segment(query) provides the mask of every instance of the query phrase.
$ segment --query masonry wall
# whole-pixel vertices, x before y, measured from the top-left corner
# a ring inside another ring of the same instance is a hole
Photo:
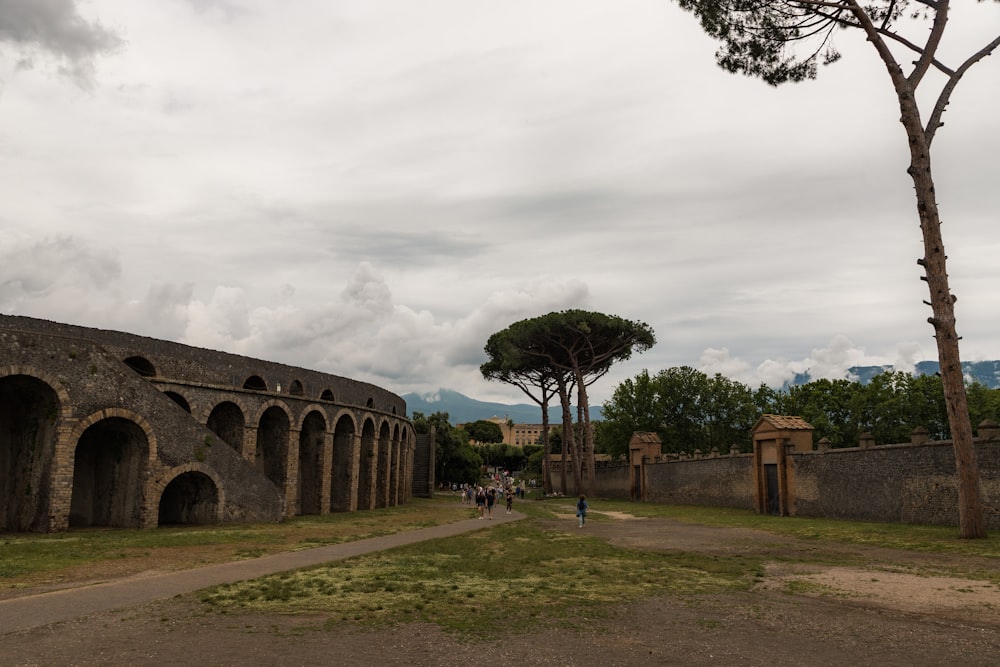
[[[788,453],[790,510],[792,515],[852,520],[958,526],[958,499],[953,446],[950,441],[916,444],[907,443],[877,446]],[[748,454],[727,456],[646,462],[644,484],[647,502],[654,502],[754,509],[753,456]],[[1000,529],[1000,439],[979,439],[975,445],[987,526],[992,530]],[[596,479],[597,492],[604,497],[630,497],[628,466],[598,469]]]
[[[645,464],[647,501],[678,504],[721,506],[751,509],[753,505],[752,468],[752,455],[738,455],[711,458],[679,460]]]
[[[953,446],[950,441],[921,444],[905,444],[796,453],[790,455],[790,513],[797,515],[845,519],[944,525],[958,525],[958,497]],[[981,490],[985,504],[994,507],[1000,506],[1000,441],[981,441],[975,445],[981,480]],[[986,519],[989,529],[1000,529],[1000,513],[987,511]]]
[[[135,336],[0,314],[0,532],[60,530],[70,526],[156,527],[162,510],[171,522],[212,522],[277,521],[294,514],[357,510],[357,461],[362,425],[378,435],[383,454],[379,468],[372,467],[377,506],[406,502],[412,492],[413,434],[402,398],[370,384],[308,370]],[[232,444],[209,428],[210,415],[217,406],[232,407],[232,427],[220,431],[241,442]],[[262,389],[243,388],[244,379],[253,376],[264,381]],[[141,356],[140,369],[126,361]]]

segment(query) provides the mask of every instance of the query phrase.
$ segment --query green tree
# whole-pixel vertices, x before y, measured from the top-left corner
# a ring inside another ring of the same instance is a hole
[[[436,460],[435,473],[436,479],[446,483],[477,483],[481,476],[482,460],[478,452],[469,445],[469,438],[463,429],[456,429],[450,424],[448,412],[436,412],[427,417],[422,412],[414,412],[411,419],[416,433],[425,434],[431,432],[432,427],[435,434],[435,452]]]
[[[955,454],[958,485],[960,534],[965,538],[980,538],[986,535],[970,416],[960,357],[954,307],[955,297],[950,290],[939,211],[931,165],[931,146],[956,86],[969,69],[1000,47],[1000,35],[981,45],[973,45],[965,59],[951,64],[939,50],[951,10],[951,0],[751,0],[677,0],[680,7],[695,14],[706,33],[722,42],[716,56],[718,64],[728,71],[758,77],[770,85],[815,78],[818,63],[832,63],[841,57],[833,46],[835,33],[840,30],[862,31],[886,69],[900,112],[910,156],[907,171],[913,182],[925,254],[917,261],[924,269],[923,280],[927,281],[932,314],[928,319],[934,330],[943,389]],[[921,85],[933,80],[942,81],[938,90],[923,91]],[[972,2],[963,2],[962,11],[974,11]],[[803,49],[802,56],[795,51],[796,45]]]
[[[651,377],[646,369],[633,379],[623,381],[603,406],[604,418],[597,431],[604,452],[625,456],[632,433],[639,431],[656,432],[659,436],[666,452],[701,450],[707,454],[713,447],[726,453],[734,443],[746,452],[751,448],[750,430],[761,414],[758,403],[761,392],[717,374],[711,378],[701,371],[686,366],[667,369]]]
[[[478,420],[471,423],[465,424],[463,427],[472,442],[479,444],[489,444],[502,442],[504,438],[502,428],[494,422],[487,420]]]
[[[549,441],[549,404],[554,394],[558,378],[566,373],[544,364],[539,364],[536,358],[525,353],[524,348],[531,345],[531,321],[520,321],[501,331],[491,335],[484,348],[488,360],[480,366],[481,375],[488,381],[498,381],[517,387],[540,407],[542,427],[542,443],[544,451],[541,470],[544,491],[549,494],[553,489],[549,464],[551,449]]]
[[[631,357],[633,352],[642,352],[655,344],[655,336],[648,325],[601,313],[579,310],[565,310],[516,323],[507,329],[505,356],[511,359],[510,366],[516,368],[532,368],[544,372],[552,379],[563,409],[564,457],[562,491],[566,492],[565,469],[567,456],[571,459],[575,490],[592,495],[595,465],[587,386],[606,374],[613,364]],[[576,390],[578,419],[582,436],[578,444],[573,428],[570,398],[572,389]],[[581,476],[584,464],[589,472],[586,480]]]

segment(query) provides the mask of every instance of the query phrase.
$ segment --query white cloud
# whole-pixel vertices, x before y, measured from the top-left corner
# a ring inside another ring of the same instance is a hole
[[[379,3],[151,2],[0,1],[0,8],[53,13],[46,25],[59,40],[69,16],[96,41],[72,53],[100,67],[87,96],[39,71],[7,77],[0,101],[0,180],[8,185],[0,218],[0,306],[4,311],[152,335],[356,377],[400,391],[450,388],[484,399],[520,398],[516,389],[483,382],[478,371],[486,338],[517,320],[567,308],[588,308],[647,322],[657,333],[658,346],[613,370],[592,389],[596,402],[641,369],[691,365],[753,384],[778,385],[806,369],[815,377],[842,377],[851,365],[893,363],[902,367],[935,356],[916,259],[921,253],[904,140],[884,72],[864,43],[844,42],[845,61],[823,71],[818,82],[777,89],[726,74],[712,64],[714,45],[674,3],[643,0],[623,6],[594,2],[471,4],[454,0]],[[1000,341],[992,315],[997,279],[993,212],[1000,208],[1000,122],[995,63],[985,61],[966,74],[936,140],[936,169],[964,352],[970,358],[1000,358]],[[969,45],[975,28],[1000,24],[1000,4],[975,5],[986,19],[967,27],[954,7],[949,26]],[[110,31],[128,38],[126,47],[106,56]]]

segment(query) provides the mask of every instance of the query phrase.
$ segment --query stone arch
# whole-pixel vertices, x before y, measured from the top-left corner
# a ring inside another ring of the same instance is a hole
[[[192,412],[191,406],[185,397],[176,391],[169,390],[162,392],[176,404],[189,413]]]
[[[335,402],[335,396],[332,390],[328,388],[322,391],[320,395],[320,400],[331,402]]]
[[[125,528],[143,527],[147,513],[143,488],[150,460],[155,458],[155,439],[149,426],[141,417],[126,410],[116,408],[100,411],[82,421],[74,431],[80,435],[75,439],[72,488],[69,521],[70,527],[103,526]]]
[[[226,400],[214,405],[206,420],[206,427],[235,450],[242,455],[244,445],[246,424],[244,410],[237,402]]]
[[[131,356],[123,360],[124,364],[143,377],[156,377],[157,372],[155,367],[146,357],[138,356]]]
[[[289,394],[293,396],[304,396],[304,390],[302,382],[296,379],[291,382],[289,386]]]
[[[209,467],[200,463],[190,463],[173,468],[165,473],[153,486],[153,497],[158,498],[157,525],[186,524],[202,525],[220,523],[224,504],[224,491],[217,474]]]
[[[324,412],[317,407],[305,413],[299,425],[298,478],[298,506],[300,514],[321,514],[323,509],[324,447],[327,429],[327,420]]]
[[[401,500],[400,483],[401,461],[401,453],[400,438],[401,430],[399,422],[394,424],[391,440],[390,451],[389,486],[389,497],[388,501],[389,505],[394,506],[400,504]]]
[[[19,532],[47,530],[52,489],[52,475],[58,440],[57,423],[67,403],[61,400],[60,392],[49,383],[32,374],[0,372],[0,532],[7,531]]]
[[[370,396],[366,401],[366,407],[370,409],[374,407],[374,399]]]
[[[389,490],[391,455],[390,428],[387,421],[383,420],[379,428],[377,450],[376,494],[375,507],[385,507],[389,505]]]
[[[369,414],[364,420],[361,433],[358,496],[357,509],[362,510],[372,509],[375,505],[375,488],[378,457],[375,422]]]
[[[245,389],[256,391],[267,391],[268,387],[264,379],[258,375],[251,375],[246,378],[242,386]]]
[[[357,445],[356,438],[357,427],[353,415],[343,410],[338,416],[334,426],[333,435],[333,452],[332,461],[330,511],[349,511],[357,507],[353,486],[355,453]]]
[[[279,401],[267,401],[261,408],[255,421],[257,425],[256,448],[254,459],[255,467],[276,485],[280,490],[284,491],[287,474],[287,461],[291,423],[290,412],[287,406]]]

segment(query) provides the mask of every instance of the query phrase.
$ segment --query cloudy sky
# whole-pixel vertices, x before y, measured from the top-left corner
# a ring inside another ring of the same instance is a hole
[[[749,383],[779,384],[797,370],[838,378],[853,364],[908,363],[936,357],[917,257],[922,255],[903,132],[884,68],[864,40],[847,32],[836,37],[844,60],[822,71],[818,81],[775,89],[716,68],[713,42],[669,0],[599,1],[331,0],[0,0],[0,312],[132,332],[347,375],[403,393],[449,388],[483,400],[526,402],[516,389],[485,383],[477,371],[487,337],[517,320],[571,307],[598,310],[651,324],[659,342],[593,387],[596,401],[607,399],[620,379],[684,364]],[[1000,63],[991,58],[973,68],[958,87],[935,142],[935,170],[965,359],[1000,359],[1000,230]],[[942,57],[950,66],[1000,33],[1000,3],[956,3]]]

